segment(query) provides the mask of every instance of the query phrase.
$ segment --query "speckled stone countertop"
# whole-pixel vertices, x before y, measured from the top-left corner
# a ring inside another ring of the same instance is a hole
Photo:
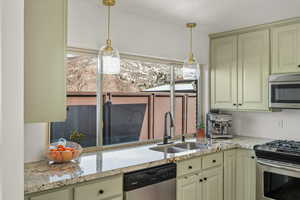
[[[150,148],[156,146],[155,144],[112,150],[89,152],[91,153],[83,153],[77,163],[57,164],[50,165],[45,161],[25,164],[24,181],[25,186],[24,191],[26,195],[37,192],[58,188],[60,187],[92,180],[117,174],[129,172],[172,162],[186,159],[192,157],[235,148],[239,148],[252,149],[254,145],[272,141],[269,139],[246,137],[239,137],[239,136],[229,140],[219,140],[213,141],[212,145],[206,149],[196,150],[189,150],[178,153],[168,154],[151,150]],[[195,141],[193,138],[186,141]]]

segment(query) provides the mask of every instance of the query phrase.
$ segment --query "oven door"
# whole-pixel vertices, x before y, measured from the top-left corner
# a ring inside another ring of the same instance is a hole
[[[299,109],[300,107],[300,82],[296,81],[298,82],[270,82],[269,85],[269,106],[273,108],[282,108]]]
[[[257,200],[300,200],[300,168],[293,167],[289,166],[285,166],[273,161],[269,161],[261,159],[257,160]]]

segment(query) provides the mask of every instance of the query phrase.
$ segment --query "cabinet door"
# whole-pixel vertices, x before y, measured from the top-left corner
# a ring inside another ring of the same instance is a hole
[[[30,200],[72,200],[72,194],[71,190],[62,190],[60,191],[52,192],[38,196],[32,197],[31,196]]]
[[[199,182],[200,178],[198,175],[192,175],[188,176],[185,176],[177,179],[177,188],[176,193],[177,191],[176,199],[179,200],[202,200],[199,197],[201,193],[201,189],[199,186],[200,180]]]
[[[230,109],[236,109],[237,101],[237,36],[229,36],[231,37],[220,38],[211,40],[211,108]]]
[[[261,31],[253,32],[239,35],[238,40],[238,109],[251,110],[268,110],[268,91],[269,63],[269,30],[263,30]]]
[[[203,172],[202,176],[203,180],[202,195],[202,199],[205,200],[223,200],[223,168],[221,167],[218,168],[209,170]]]
[[[289,25],[278,27],[273,28],[272,31],[272,73],[281,73],[296,72],[300,72],[300,24],[292,24],[294,25]]]
[[[236,199],[239,200],[241,199],[246,200],[255,200],[256,198],[256,162],[255,158],[254,153],[253,151],[245,150],[238,150],[237,154],[237,158],[236,181]]]
[[[224,200],[235,200],[236,192],[236,150],[232,150],[224,152],[224,194]]]
[[[66,116],[66,94],[65,71],[65,55],[67,24],[67,0],[25,0],[25,45],[24,43],[25,53],[24,57],[25,65],[25,90],[24,95],[25,107],[25,122],[39,122],[64,121]]]

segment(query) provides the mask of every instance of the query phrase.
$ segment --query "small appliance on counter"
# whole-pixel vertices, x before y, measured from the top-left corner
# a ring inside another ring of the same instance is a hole
[[[230,114],[223,114],[221,113],[217,110],[211,110],[211,112],[207,113],[206,122],[206,131],[207,137],[214,139],[224,139],[233,138],[232,131],[232,115]]]

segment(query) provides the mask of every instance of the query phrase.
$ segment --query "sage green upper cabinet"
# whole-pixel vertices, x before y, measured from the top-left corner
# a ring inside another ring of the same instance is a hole
[[[300,72],[300,23],[295,23],[297,24],[288,25],[277,27],[271,28],[272,40],[272,73],[283,73],[296,72]]]
[[[242,34],[238,36],[238,102],[238,109],[243,110],[268,110],[268,89],[269,63],[269,30],[267,29],[265,30],[259,31]]]
[[[237,101],[237,36],[228,36],[230,37],[219,38],[211,40],[211,107],[217,109],[236,109]]]
[[[66,116],[66,95],[65,72],[65,54],[66,44],[67,22],[67,0],[25,0],[25,53],[24,57],[25,61],[25,117],[25,122],[39,122],[64,121]]]
[[[227,36],[211,40],[211,107],[215,109],[238,110],[268,110],[268,91],[269,61],[269,29],[252,32],[231,36]]]

